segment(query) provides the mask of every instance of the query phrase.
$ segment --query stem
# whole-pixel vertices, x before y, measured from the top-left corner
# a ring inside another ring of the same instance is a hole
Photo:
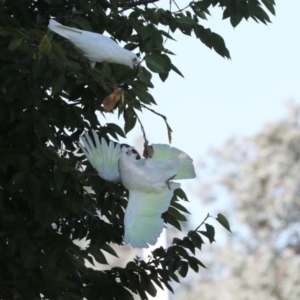
[[[123,12],[129,9],[136,7],[140,5],[146,5],[150,3],[153,3],[158,1],[160,0],[142,0],[138,1],[134,1],[127,3],[127,7],[123,9],[118,12]]]

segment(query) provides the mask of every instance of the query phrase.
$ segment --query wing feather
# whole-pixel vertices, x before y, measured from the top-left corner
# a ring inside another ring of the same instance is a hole
[[[173,194],[174,190],[181,185],[178,183],[171,183],[171,189],[166,188],[165,187],[161,193],[146,193],[134,190],[129,190],[129,198],[128,205],[126,209],[124,222],[125,228],[125,244],[129,243],[134,247],[143,248],[147,248],[151,245],[155,244],[163,229],[164,225],[163,219],[161,217],[162,213],[168,210]]]
[[[115,147],[113,142],[111,140],[108,145],[106,141],[103,137],[101,140],[101,144],[97,134],[93,129],[92,131],[95,142],[94,144],[90,136],[86,133],[80,140],[81,144],[79,144],[80,148],[81,148],[85,155],[92,165],[97,171],[100,177],[108,181],[117,182],[115,181],[120,181],[120,176],[118,168],[118,161],[120,149],[120,145],[118,143]]]

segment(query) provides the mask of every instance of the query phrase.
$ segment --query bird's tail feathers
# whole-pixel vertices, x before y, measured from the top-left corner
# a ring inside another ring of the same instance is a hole
[[[69,34],[72,33],[82,34],[82,31],[78,29],[65,26],[61,24],[53,19],[50,19],[48,27],[50,29],[54,32],[62,36],[67,39],[69,39]]]

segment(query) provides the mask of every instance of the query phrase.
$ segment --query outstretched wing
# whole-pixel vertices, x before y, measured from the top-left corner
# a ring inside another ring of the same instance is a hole
[[[145,193],[134,190],[129,190],[129,199],[125,214],[124,224],[125,226],[125,244],[129,243],[134,247],[143,248],[147,248],[151,245],[155,244],[163,229],[164,225],[163,219],[161,217],[162,213],[168,210],[173,194],[174,190],[180,187],[180,183],[170,183],[170,190],[168,187],[164,188],[162,192],[158,193]]]
[[[152,158],[148,160],[152,164],[157,165],[157,167],[165,171],[168,177],[170,177],[176,174],[177,175],[173,178],[174,180],[195,178],[196,176],[193,161],[186,153],[174,147],[172,147],[166,144],[152,144],[154,151]]]
[[[115,182],[120,180],[120,176],[118,168],[118,161],[120,149],[120,144],[116,144],[114,147],[114,144],[111,140],[108,145],[106,141],[103,137],[101,140],[101,144],[97,134],[94,129],[92,131],[95,143],[94,144],[90,136],[87,134],[80,138],[81,145],[79,144],[80,148],[81,148],[85,155],[92,165],[97,171],[100,177],[108,181]]]

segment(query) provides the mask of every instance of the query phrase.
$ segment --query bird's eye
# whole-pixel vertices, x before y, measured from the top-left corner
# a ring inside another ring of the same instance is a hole
[[[129,156],[131,155],[131,151],[126,151],[126,155]]]
[[[132,59],[133,64],[134,63],[138,60],[137,59],[136,57]]]

